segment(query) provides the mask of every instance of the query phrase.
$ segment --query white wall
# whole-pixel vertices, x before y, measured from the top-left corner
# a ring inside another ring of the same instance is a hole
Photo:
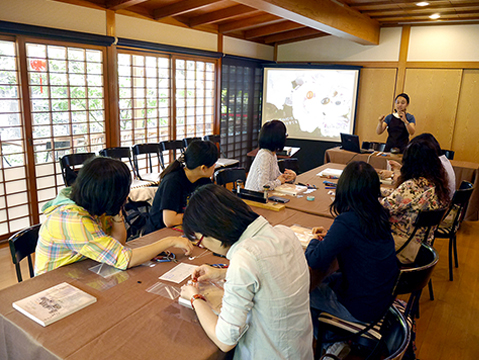
[[[22,23],[68,30],[78,31],[102,35],[106,35],[106,17],[104,11],[57,2],[45,0],[0,0],[0,20]]]
[[[213,51],[217,51],[217,36],[216,34],[170,25],[123,15],[116,14],[116,33],[117,37],[121,37],[164,44]]]
[[[411,31],[408,55],[408,61],[478,61],[479,57],[479,25],[445,25],[443,26],[430,26],[412,27]]]
[[[346,61],[398,61],[399,55],[402,28],[381,28],[379,45],[362,45],[343,39],[331,36],[327,36],[323,37],[279,46],[278,53],[278,61],[300,61],[309,62],[318,61],[323,62]]]
[[[269,45],[265,45],[235,38],[224,36],[223,39],[223,52],[227,54],[235,55],[272,61],[274,60],[274,47]]]

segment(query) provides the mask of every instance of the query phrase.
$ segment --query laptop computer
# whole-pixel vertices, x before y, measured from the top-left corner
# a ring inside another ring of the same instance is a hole
[[[360,136],[342,133],[341,134],[341,142],[342,144],[341,149],[349,151],[359,153],[369,153],[373,152],[372,150],[368,150],[362,149],[360,148],[359,137]]]

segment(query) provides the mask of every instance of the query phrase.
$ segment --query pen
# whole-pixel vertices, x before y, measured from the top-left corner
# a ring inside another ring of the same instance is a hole
[[[325,189],[336,189],[336,187],[330,186],[326,186]]]
[[[217,268],[228,268],[228,264],[223,264],[219,263],[217,264],[207,264],[207,265]]]

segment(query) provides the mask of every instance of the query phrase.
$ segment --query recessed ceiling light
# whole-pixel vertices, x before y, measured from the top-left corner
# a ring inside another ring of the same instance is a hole
[[[428,17],[431,19],[436,19],[440,18],[440,14],[433,14]]]
[[[422,6],[420,7],[425,6],[429,5],[429,3],[427,2],[420,2],[415,4],[418,6]]]

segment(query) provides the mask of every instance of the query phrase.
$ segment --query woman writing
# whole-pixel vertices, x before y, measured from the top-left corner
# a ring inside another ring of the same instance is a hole
[[[80,170],[77,178],[72,187],[63,189],[57,197],[45,205],[42,210],[46,218],[40,229],[35,255],[35,274],[38,275],[62,266],[67,265],[88,258],[110,265],[123,270],[143,263],[171,246],[182,248],[188,255],[192,249],[191,243],[180,237],[170,237],[162,239],[152,244],[132,249],[125,246],[127,235],[121,210],[128,197],[131,181],[131,176],[128,167],[121,161],[109,158],[97,157],[88,160]]]
[[[190,144],[183,155],[167,167],[160,175],[160,184],[155,196],[151,209],[150,209],[148,222],[144,233],[146,234],[165,227],[171,227],[181,224],[183,220],[183,214],[189,197],[194,190],[199,186],[211,183],[211,178],[215,169],[215,164],[218,158],[218,150],[214,143],[207,141],[195,141]]]
[[[397,181],[397,188],[380,201],[385,209],[389,211],[391,227],[397,250],[407,241],[414,228],[414,222],[418,212],[439,209],[447,206],[450,198],[448,183],[446,172],[437,154],[436,150],[431,144],[420,139],[414,138],[407,147],[404,153],[400,175]],[[419,250],[421,240],[424,235],[425,229],[420,229],[416,234],[416,238],[397,255],[399,260],[404,263],[410,263],[414,261]],[[434,232],[432,229],[429,240],[432,240]]]
[[[216,185],[206,185],[197,190],[191,198],[184,215],[183,228],[187,237],[193,240],[198,238],[207,249],[226,256],[230,261],[228,269],[217,269],[204,264],[193,271],[192,278],[200,282],[225,280],[222,307],[219,316],[215,315],[195,286],[183,286],[181,295],[184,298],[190,300],[202,326],[209,338],[224,352],[235,348],[234,359],[288,359],[295,360],[312,359],[312,328],[309,307],[309,272],[300,242],[289,228],[280,225],[273,227],[262,217],[253,212],[243,201],[224,188]]]
[[[292,170],[286,169],[284,173],[281,173],[278,166],[276,152],[283,150],[286,140],[286,127],[283,122],[276,120],[272,120],[265,123],[261,129],[259,136],[259,145],[260,149],[257,154],[252,164],[246,181],[245,188],[249,190],[259,191],[263,191],[263,188],[266,184],[271,190],[287,182],[293,181],[296,177],[296,173]]]
[[[382,134],[387,128],[388,132],[388,136],[384,152],[388,152],[397,147],[402,154],[409,141],[409,135],[414,135],[416,121],[414,116],[406,111],[410,101],[409,96],[404,93],[400,93],[395,99],[395,111],[385,117],[384,115],[379,118],[379,122],[376,131],[378,135]]]
[[[378,319],[386,311],[392,300],[392,291],[397,278],[398,270],[393,238],[392,239],[387,213],[379,202],[380,190],[380,181],[376,171],[366,162],[351,162],[343,171],[338,181],[335,199],[331,205],[331,213],[336,216],[334,222],[324,238],[312,239],[305,252],[308,264],[312,270],[327,271],[332,262],[337,259],[340,270],[326,278],[310,295],[313,320],[323,311],[352,322],[370,322]]]

